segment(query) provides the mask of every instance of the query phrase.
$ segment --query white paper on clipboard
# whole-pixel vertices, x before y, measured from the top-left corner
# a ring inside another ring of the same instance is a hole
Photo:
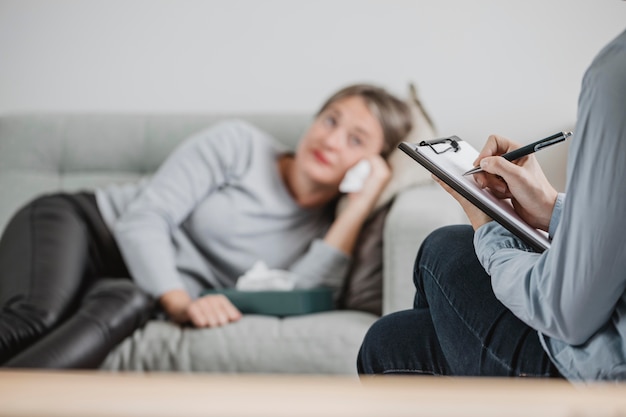
[[[398,146],[400,149],[474,204],[492,218],[532,247],[540,252],[550,247],[550,241],[546,232],[534,228],[526,223],[514,210],[510,200],[501,200],[495,197],[489,190],[481,189],[475,181],[473,175],[463,176],[465,172],[472,168],[479,152],[469,144],[456,136],[429,141],[430,145],[424,142],[418,144],[403,142]],[[456,149],[450,145],[455,144]]]

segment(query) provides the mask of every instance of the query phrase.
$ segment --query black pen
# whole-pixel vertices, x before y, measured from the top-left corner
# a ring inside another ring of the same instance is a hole
[[[501,156],[510,162],[528,155],[538,151],[549,146],[562,142],[572,135],[572,132],[560,132],[553,135],[504,154]],[[464,173],[464,176],[477,173],[483,171],[481,167],[475,167]]]

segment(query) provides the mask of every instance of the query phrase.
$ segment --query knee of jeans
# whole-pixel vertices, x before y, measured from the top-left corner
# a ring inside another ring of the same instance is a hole
[[[359,353],[358,360],[363,365],[366,370],[372,366],[378,356],[378,352],[389,342],[386,337],[386,329],[385,318],[380,318],[370,326],[365,335],[362,342]]]
[[[400,311],[382,317],[372,324],[365,335],[358,354],[357,361],[357,370],[359,374],[383,374],[395,367],[396,352],[398,345],[403,343],[398,336],[398,317],[406,313],[405,311]]]
[[[424,275],[421,269],[427,265],[431,265],[438,259],[446,255],[446,243],[449,237],[449,226],[443,227],[433,231],[425,238],[420,247],[414,263],[414,271],[413,278],[414,284],[418,292],[418,294],[423,291],[423,281]]]
[[[466,257],[468,249],[473,252],[473,231],[470,225],[452,225],[442,227],[433,231],[425,238],[418,252],[414,265],[414,283],[419,290],[423,276],[420,272],[422,268],[426,268],[430,270],[435,270],[437,265],[443,262],[447,264],[454,263],[456,259]]]
[[[155,304],[155,299],[142,290],[131,281],[123,279],[101,279],[94,284],[89,290],[83,300],[81,309],[83,313],[92,315],[102,320],[106,320],[109,326],[115,327],[126,324],[136,327],[140,326],[147,321],[153,311]]]
[[[373,346],[372,339],[370,333],[372,329],[370,328],[365,335],[358,352],[356,361],[357,369],[357,374],[373,374],[374,372],[372,364],[372,356],[371,351]]]
[[[473,231],[470,225],[450,225],[439,228],[429,234],[422,245],[426,256],[435,257],[445,256],[443,257],[454,257],[458,251],[453,249],[458,249],[459,244],[464,244],[468,242],[472,242],[473,236]]]

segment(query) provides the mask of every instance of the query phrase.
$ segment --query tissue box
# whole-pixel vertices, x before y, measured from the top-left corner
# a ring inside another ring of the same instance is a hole
[[[255,314],[277,316],[289,316],[306,314],[330,310],[334,309],[332,290],[327,288],[304,289],[300,289],[285,291],[273,290],[251,291],[245,291],[229,288],[230,289],[209,290],[203,293],[203,295],[212,294],[223,294],[244,314]]]

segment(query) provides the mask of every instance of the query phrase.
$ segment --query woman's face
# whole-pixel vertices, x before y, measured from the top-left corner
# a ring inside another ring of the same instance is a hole
[[[330,186],[337,186],[341,181],[347,170],[364,158],[379,154],[383,150],[384,140],[382,128],[378,120],[369,110],[364,99],[359,96],[349,96],[334,102],[318,115],[300,142],[296,155],[296,161],[300,170],[307,174],[312,180],[318,183]]]

